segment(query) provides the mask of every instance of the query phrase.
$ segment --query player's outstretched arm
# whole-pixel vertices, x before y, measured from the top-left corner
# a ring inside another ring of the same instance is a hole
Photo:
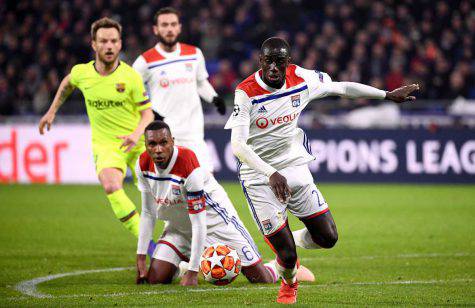
[[[72,85],[70,81],[71,80],[70,73],[62,80],[51,105],[49,109],[46,113],[41,119],[39,123],[39,130],[40,134],[44,135],[44,130],[45,126],[48,131],[49,131],[52,124],[55,118],[56,113],[60,107],[73,91],[76,88]]]
[[[154,117],[151,107],[140,111],[141,117],[140,121],[137,127],[132,134],[124,136],[117,136],[117,138],[122,139],[123,143],[121,144],[120,148],[124,148],[124,152],[129,152],[138,142],[140,138],[144,133],[145,127],[153,121]]]
[[[357,98],[380,99],[386,99],[391,100],[397,103],[402,103],[402,102],[415,100],[415,96],[409,95],[420,88],[418,84],[413,84],[406,86],[401,87],[392,91],[388,92],[366,85],[360,83],[352,82],[331,82],[326,84],[325,83],[327,96],[337,96],[354,99]]]

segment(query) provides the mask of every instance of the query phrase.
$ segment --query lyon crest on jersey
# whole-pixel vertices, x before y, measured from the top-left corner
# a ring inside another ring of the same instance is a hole
[[[292,95],[291,98],[292,105],[293,107],[297,107],[300,106],[300,94],[296,94],[298,95]]]
[[[181,190],[180,186],[176,185],[172,185],[171,188],[172,186],[172,193],[173,195],[177,195],[177,196],[181,195]]]

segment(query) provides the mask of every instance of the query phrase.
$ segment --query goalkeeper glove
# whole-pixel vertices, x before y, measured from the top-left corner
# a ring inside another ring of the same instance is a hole
[[[215,96],[213,99],[212,103],[216,106],[218,113],[222,115],[225,115],[226,111],[226,107],[224,99],[218,96]]]

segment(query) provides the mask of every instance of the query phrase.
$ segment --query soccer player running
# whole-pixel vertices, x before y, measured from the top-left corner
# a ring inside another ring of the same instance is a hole
[[[140,75],[130,66],[119,60],[119,53],[121,49],[121,24],[109,18],[102,18],[93,23],[91,27],[92,47],[95,52],[95,60],[88,63],[75,65],[67,76],[63,79],[48,111],[41,119],[39,125],[40,134],[45,134],[45,128],[49,130],[55,118],[56,112],[75,88],[79,88],[84,96],[92,131],[92,146],[96,171],[115,215],[133,235],[138,236],[139,228],[139,216],[133,203],[123,191],[123,181],[128,166],[134,171],[135,162],[144,149],[144,142],[143,135],[144,129],[153,119],[153,115],[147,95]]]
[[[275,283],[278,279],[275,262],[262,264],[258,250],[252,238],[240,219],[226,193],[210,173],[203,170],[194,152],[186,147],[175,146],[169,126],[164,121],[154,121],[145,128],[146,151],[140,157],[135,169],[138,177],[138,187],[142,194],[142,210],[137,251],[137,283],[171,283],[173,279],[182,276],[181,285],[197,285],[199,259],[206,246],[219,242],[236,249],[241,261],[243,274],[252,282]],[[148,244],[152,237],[155,224],[157,219],[166,221],[163,232],[152,255],[150,267],[146,266],[146,255]],[[299,280],[313,280],[313,275],[307,270],[299,270]]]
[[[296,245],[305,248],[330,248],[334,246],[338,238],[336,226],[325,200],[315,184],[307,165],[313,159],[305,133],[297,125],[299,115],[310,101],[328,96],[339,96],[349,98],[387,99],[399,103],[416,99],[409,95],[420,87],[416,84],[402,87],[388,92],[365,85],[351,82],[333,82],[326,73],[304,69],[291,63],[290,48],[286,41],[275,36],[264,41],[261,48],[259,61],[261,69],[240,83],[236,89],[234,111],[224,128],[232,129],[231,140],[233,152],[240,162],[239,174],[243,190],[256,223],[276,253],[277,268],[279,275],[283,278],[277,299],[279,303],[296,303],[298,283],[296,279],[297,263]],[[291,233],[287,221],[287,210],[301,220],[306,228]]]
[[[162,119],[170,126],[175,138],[175,144],[182,146],[186,146],[195,152],[202,167],[211,172],[213,171],[212,157],[204,140],[204,120],[200,97],[206,102],[214,104],[221,115],[225,114],[226,110],[224,100],[219,97],[207,79],[208,75],[205,64],[205,60],[201,51],[198,47],[177,42],[181,32],[180,13],[172,7],[166,7],[158,10],[154,17],[153,33],[158,37],[158,43],[137,58],[133,66],[142,76],[149,93],[156,119]]]

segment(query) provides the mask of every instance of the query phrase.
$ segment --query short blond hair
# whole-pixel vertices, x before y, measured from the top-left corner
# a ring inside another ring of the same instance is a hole
[[[91,26],[91,34],[92,40],[95,40],[96,38],[97,31],[101,28],[116,28],[119,33],[119,38],[121,35],[122,31],[122,27],[119,22],[107,17],[104,17],[100,19],[95,21]]]

